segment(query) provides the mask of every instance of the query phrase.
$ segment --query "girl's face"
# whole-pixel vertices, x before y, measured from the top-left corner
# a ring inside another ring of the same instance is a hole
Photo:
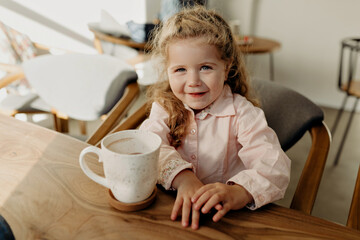
[[[203,38],[192,38],[188,39],[177,40],[169,44],[168,51],[168,59],[167,72],[171,89],[177,98],[197,112],[207,107],[217,99],[223,90],[225,80],[227,79],[227,65],[221,58],[219,52],[215,46],[207,44]]]

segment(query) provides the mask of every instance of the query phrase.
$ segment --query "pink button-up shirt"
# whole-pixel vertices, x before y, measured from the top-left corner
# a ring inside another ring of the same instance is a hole
[[[191,109],[185,106],[189,110],[190,120],[186,135],[182,141],[182,145],[176,149],[169,144],[169,129],[167,125],[168,114],[157,102],[153,103],[149,118],[141,125],[140,129],[149,130],[159,135],[163,141],[160,151],[159,164],[159,177],[158,182],[163,185],[165,189],[170,189],[173,180],[179,172],[185,169],[192,169],[196,175],[204,184],[218,182],[231,184],[235,183],[241,185],[253,196],[255,205],[251,209],[260,207],[283,197],[290,178],[290,160],[282,150],[275,132],[268,126],[263,111],[259,108],[254,106],[241,95],[232,93],[229,86],[225,85],[224,89],[218,99],[208,107],[195,115]]]

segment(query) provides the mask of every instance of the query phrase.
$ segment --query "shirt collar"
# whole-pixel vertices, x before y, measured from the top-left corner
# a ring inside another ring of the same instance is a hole
[[[200,112],[196,114],[196,118],[203,119],[209,114],[220,117],[235,115],[235,109],[233,103],[233,94],[230,88],[226,83],[219,97],[211,104]],[[189,110],[193,113],[193,111],[190,107],[185,104],[184,103],[185,108]]]

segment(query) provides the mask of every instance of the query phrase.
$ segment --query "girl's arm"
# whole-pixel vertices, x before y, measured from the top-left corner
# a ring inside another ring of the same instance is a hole
[[[166,190],[172,189],[172,183],[176,175],[182,171],[186,169],[190,169],[194,171],[192,164],[184,160],[174,147],[170,146],[168,135],[170,131],[166,123],[168,118],[167,112],[157,103],[153,103],[149,119],[145,120],[139,129],[151,131],[159,135],[162,139],[162,144],[160,148],[159,163],[159,170],[158,183],[162,185]]]
[[[228,180],[227,183],[235,183],[245,188],[252,196],[254,200],[254,204],[250,209],[255,209],[273,201],[280,199],[284,196],[286,190],[290,179],[290,160],[281,148],[279,141],[275,133],[267,124],[263,111],[259,108],[255,107],[248,102],[244,102],[244,104],[240,104],[238,109],[239,113],[235,122],[235,128],[237,135],[237,140],[242,146],[238,154],[246,169],[240,172]]]
[[[177,195],[170,218],[174,221],[181,212],[182,217],[182,224],[184,227],[188,227],[191,219],[191,225],[193,229],[197,229],[199,224],[200,212],[192,209],[192,205],[191,198],[196,191],[203,185],[199,179],[197,178],[192,170],[193,168],[192,164],[182,159],[181,155],[176,150],[174,147],[170,146],[168,138],[169,131],[170,131],[166,124],[168,115],[164,109],[158,104],[154,102],[149,118],[141,125],[140,129],[152,131],[160,136],[163,141],[160,149],[159,164],[159,173],[158,182],[166,189],[177,189]]]
[[[290,161],[286,155],[282,150],[276,135],[272,129],[268,127],[263,113],[261,109],[255,107],[247,101],[243,101],[238,104],[237,114],[234,120],[234,130],[237,140],[242,146],[238,153],[240,161],[244,164],[245,169],[236,174],[227,181],[227,184],[219,183],[208,184],[199,189],[194,195],[192,200],[195,210],[201,210],[202,213],[208,213],[214,207],[217,211],[212,220],[218,221],[230,210],[240,209],[252,202],[250,209],[254,209],[283,197],[285,191],[289,182],[290,168]],[[221,207],[217,206],[221,203]]]

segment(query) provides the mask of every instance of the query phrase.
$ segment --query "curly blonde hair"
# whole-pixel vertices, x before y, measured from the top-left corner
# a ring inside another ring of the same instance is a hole
[[[152,35],[151,42],[152,56],[156,59],[159,66],[159,80],[147,90],[150,105],[154,101],[159,103],[167,112],[169,116],[167,124],[170,130],[170,144],[176,148],[182,144],[182,138],[185,136],[189,119],[189,114],[183,103],[175,96],[171,90],[166,70],[169,46],[173,41],[181,39],[196,38],[200,37],[206,39],[207,43],[216,47],[221,55],[221,59],[229,64],[229,72],[225,84],[229,85],[233,93],[237,93],[245,97],[255,105],[258,105],[258,101],[250,96],[247,74],[238,45],[232,34],[229,26],[223,18],[213,10],[208,10],[201,6],[197,6],[190,8],[186,8],[174,15],[155,29]]]

